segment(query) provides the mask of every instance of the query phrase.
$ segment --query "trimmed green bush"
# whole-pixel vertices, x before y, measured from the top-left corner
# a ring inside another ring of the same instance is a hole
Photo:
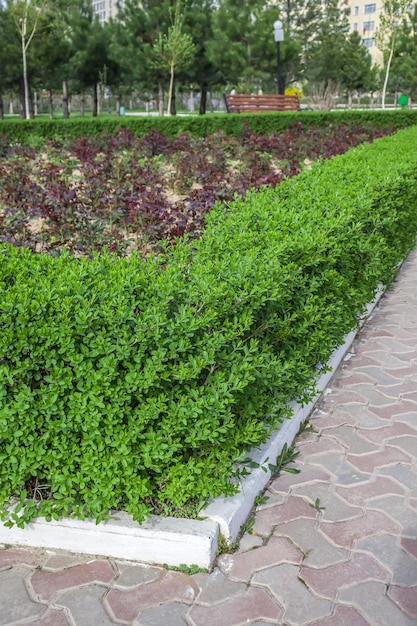
[[[220,130],[229,135],[237,136],[248,127],[255,133],[268,134],[281,131],[294,122],[300,122],[307,128],[311,126],[322,126],[346,124],[348,126],[359,124],[369,124],[384,128],[393,128],[398,129],[417,124],[417,110],[388,110],[380,111],[368,110],[364,111],[345,110],[330,112],[312,111],[269,113],[263,114],[221,114],[201,116],[183,116],[161,117],[131,116],[116,118],[83,118],[47,120],[0,120],[0,134],[6,135],[8,141],[25,144],[41,142],[46,139],[59,140],[87,135],[98,135],[105,131],[112,135],[119,127],[128,127],[138,136],[148,133],[153,128],[166,135],[175,136],[186,131],[192,135],[202,137]]]
[[[288,415],[287,402],[297,398],[307,399],[313,392],[315,377],[376,292],[378,284],[391,282],[400,260],[414,246],[417,229],[417,175],[415,146],[417,137],[415,126],[320,164],[276,188],[248,194],[245,199],[218,206],[210,213],[203,237],[191,245],[180,241],[170,256],[120,259],[102,255],[91,260],[37,255],[5,245],[0,248],[0,504],[4,519],[22,524],[38,514],[49,518],[64,515],[102,519],[110,509],[125,509],[139,522],[152,510],[195,514],[207,498],[235,492],[234,462],[259,443]],[[9,516],[6,508],[12,495],[18,500],[17,514]]]

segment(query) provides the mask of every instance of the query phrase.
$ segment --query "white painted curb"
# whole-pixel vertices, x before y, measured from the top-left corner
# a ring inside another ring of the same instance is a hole
[[[42,518],[36,518],[22,529],[15,526],[9,528],[0,523],[0,544],[67,550],[73,552],[177,567],[184,565],[210,569],[215,561],[219,531],[229,544],[236,541],[241,527],[246,521],[253,507],[256,496],[264,490],[271,476],[270,470],[265,471],[260,467],[254,469],[240,481],[240,492],[234,496],[217,498],[200,513],[201,520],[151,517],[141,524],[136,523],[126,512],[114,512],[110,519],[97,524],[92,520],[64,519],[47,522]],[[260,465],[268,458],[272,463],[279,456],[285,444],[290,448],[300,427],[312,412],[323,391],[354,341],[357,331],[353,331],[345,337],[343,345],[335,351],[327,364],[331,370],[320,376],[317,382],[317,395],[306,405],[290,403],[294,414],[275,431],[264,445],[249,452],[247,456]],[[361,327],[376,305],[383,293],[382,288],[369,306],[359,325]]]
[[[0,524],[0,543],[13,545],[65,550],[70,552],[102,556],[169,566],[196,565],[201,568],[210,568],[214,560],[217,546],[219,529],[217,523],[211,520],[203,520],[151,517],[141,524],[136,523],[126,512],[115,512],[110,519],[96,524],[94,520],[64,519],[47,522],[42,518],[36,518],[22,529],[15,526],[7,528]]]

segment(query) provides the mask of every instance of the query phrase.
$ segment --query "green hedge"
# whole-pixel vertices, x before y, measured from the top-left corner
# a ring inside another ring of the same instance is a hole
[[[26,144],[48,138],[58,140],[86,135],[97,135],[105,131],[113,134],[118,127],[128,127],[138,136],[155,129],[169,136],[174,136],[183,132],[202,137],[220,130],[230,135],[239,135],[248,125],[255,133],[268,134],[274,131],[279,132],[293,122],[301,121],[306,128],[312,125],[326,126],[332,123],[351,125],[359,123],[370,124],[385,128],[403,128],[417,123],[417,110],[406,110],[364,111],[345,110],[332,112],[319,112],[311,111],[237,115],[216,114],[201,116],[148,117],[144,116],[112,118],[83,118],[46,120],[0,120],[0,133],[6,136],[8,141]]]
[[[287,402],[310,394],[317,371],[352,328],[381,282],[390,283],[399,262],[414,245],[417,228],[417,128],[413,127],[320,164],[273,190],[265,190],[211,211],[203,238],[190,245],[182,241],[169,258],[121,259],[103,256],[91,260],[36,255],[4,245],[0,250],[0,508],[4,510],[11,496],[17,497],[21,524],[39,513],[49,519],[63,515],[102,517],[111,509],[125,509],[139,521],[157,505],[164,511],[195,512],[208,497],[233,493],[233,463],[251,447],[259,445],[287,414]]]

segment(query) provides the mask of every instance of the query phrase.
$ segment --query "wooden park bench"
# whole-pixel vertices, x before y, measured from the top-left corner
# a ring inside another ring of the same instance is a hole
[[[247,113],[273,111],[300,111],[299,99],[297,95],[272,94],[224,94],[224,97],[227,113]]]

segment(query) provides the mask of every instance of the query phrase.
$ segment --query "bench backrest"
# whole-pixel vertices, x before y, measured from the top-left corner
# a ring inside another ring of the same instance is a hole
[[[300,111],[298,95],[271,94],[224,94],[227,113],[278,111]]]

